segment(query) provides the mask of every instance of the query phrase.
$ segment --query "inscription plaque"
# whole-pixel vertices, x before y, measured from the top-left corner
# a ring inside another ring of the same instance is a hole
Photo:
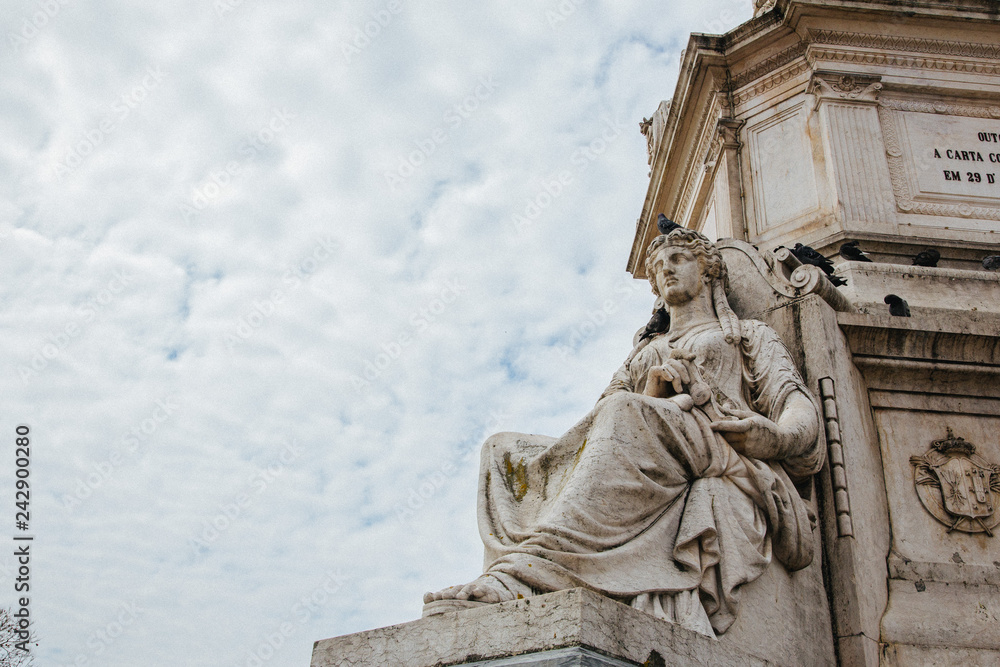
[[[994,220],[1000,221],[1000,107],[976,107],[894,100],[881,101],[880,114],[890,171],[897,207],[905,212]]]

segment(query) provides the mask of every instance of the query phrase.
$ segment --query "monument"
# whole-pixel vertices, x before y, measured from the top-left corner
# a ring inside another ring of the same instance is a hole
[[[498,433],[485,443],[481,460],[479,520],[486,554],[484,576],[426,596],[423,620],[316,642],[311,665],[834,665],[1000,665],[1000,279],[982,259],[1000,253],[1000,9],[995,0],[758,0],[754,18],[723,36],[692,34],[673,96],[640,124],[648,146],[650,181],[627,267],[635,278],[649,280],[657,299],[652,320],[637,334],[625,363],[591,412],[561,438]],[[787,249],[801,242],[834,261],[840,288],[821,270]],[[909,303],[909,316],[890,315],[889,295]],[[656,222],[661,213],[684,227],[663,235]],[[851,240],[864,256],[838,248]]]

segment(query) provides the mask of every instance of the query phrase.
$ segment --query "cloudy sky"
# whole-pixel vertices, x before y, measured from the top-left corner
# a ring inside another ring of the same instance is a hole
[[[659,1],[351,2],[12,0],[0,4],[0,261],[5,399],[0,409],[0,486],[7,518],[0,606],[15,602],[13,536],[32,534],[30,596],[40,665],[307,666],[313,640],[418,619],[422,592],[473,579],[483,565],[475,518],[478,447],[497,429],[559,435],[590,409],[647,319],[652,302],[647,283],[631,280],[624,269],[647,183],[645,145],[637,124],[673,93],[681,50],[690,32],[724,32],[751,16],[750,0]],[[14,527],[15,428],[30,427],[30,525],[26,532]]]

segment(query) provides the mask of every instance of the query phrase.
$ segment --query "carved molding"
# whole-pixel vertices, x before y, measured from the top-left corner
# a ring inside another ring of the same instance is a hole
[[[925,53],[939,55],[959,56],[978,59],[1000,59],[1000,45],[950,41],[909,37],[821,30],[809,31],[810,42],[832,45],[856,47],[867,50],[878,49],[915,53]]]
[[[815,66],[820,61],[869,64],[973,73],[991,75],[1000,74],[1000,63],[983,62],[990,60],[1000,61],[1000,45],[974,43],[821,30],[809,31],[809,39],[787,48],[732,75],[731,89],[735,91],[751,84],[800,57],[805,56],[810,66]],[[733,103],[739,105],[806,69],[804,65],[794,70],[775,73],[749,90],[738,92]],[[877,53],[872,50],[885,50],[891,53]],[[910,54],[928,54],[923,56]]]
[[[756,82],[753,86],[734,94],[733,99],[734,106],[740,106],[759,95],[793,78],[810,69],[810,65],[803,60],[773,74]]]
[[[844,50],[819,46],[810,47],[807,57],[810,63],[814,65],[818,62],[858,63],[868,65],[891,66],[918,69],[928,69],[991,75],[1000,74],[1000,64],[990,64],[979,61],[961,60],[949,58],[913,56],[898,54],[881,54],[864,51]]]
[[[831,474],[832,488],[838,533],[838,537],[853,537],[853,525],[845,467],[839,419],[836,404],[835,386],[832,378],[825,377],[820,379],[819,383]]]
[[[696,132],[697,142],[695,149],[688,153],[682,173],[685,179],[674,211],[678,220],[685,214],[698,186],[696,175],[693,169],[695,161],[699,156],[706,163],[712,144],[716,138],[714,133],[706,132],[707,126],[710,119],[718,119],[726,106],[723,93],[719,92],[713,96],[712,102],[707,107],[704,114],[699,118]],[[722,87],[713,85],[714,90],[721,91]]]
[[[910,111],[926,113],[932,113],[994,119],[1000,119],[1000,106],[980,106],[953,104],[938,102],[922,102],[914,100],[887,99],[880,102],[881,106],[888,109],[903,111]]]
[[[781,11],[768,11],[761,13],[756,13],[753,19],[742,24],[723,36],[727,51],[733,45],[738,43],[773,26],[780,24],[783,18]]]
[[[914,481],[918,497],[929,513],[948,528],[949,533],[955,530],[968,533],[985,533],[992,538],[994,529],[1000,524],[1000,465],[993,464],[976,453],[976,446],[960,437],[955,438],[949,426],[946,438],[934,441],[929,451],[922,456],[911,457],[910,462],[914,469]]]
[[[897,208],[905,213],[981,219],[1000,221],[1000,207],[973,206],[967,203],[936,203],[915,201],[907,174],[907,167],[900,132],[898,112],[904,111],[985,118],[1000,118],[1000,107],[990,107],[889,99],[879,101],[879,117],[884,139],[889,172]]]
[[[732,89],[738,89],[806,54],[808,43],[800,42],[774,55],[752,65],[733,76],[731,82]]]
[[[741,143],[739,139],[739,131],[746,121],[728,118],[723,118],[718,121],[717,128],[718,137],[721,142],[722,147],[737,150],[741,147]]]

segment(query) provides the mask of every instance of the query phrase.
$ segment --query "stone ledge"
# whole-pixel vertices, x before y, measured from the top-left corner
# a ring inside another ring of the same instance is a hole
[[[311,667],[391,665],[395,667],[437,667],[494,660],[573,647],[584,647],[604,656],[636,665],[647,664],[684,665],[770,665],[774,664],[729,645],[661,620],[585,589],[572,589],[526,599],[430,617],[407,623],[319,641],[314,644]]]

